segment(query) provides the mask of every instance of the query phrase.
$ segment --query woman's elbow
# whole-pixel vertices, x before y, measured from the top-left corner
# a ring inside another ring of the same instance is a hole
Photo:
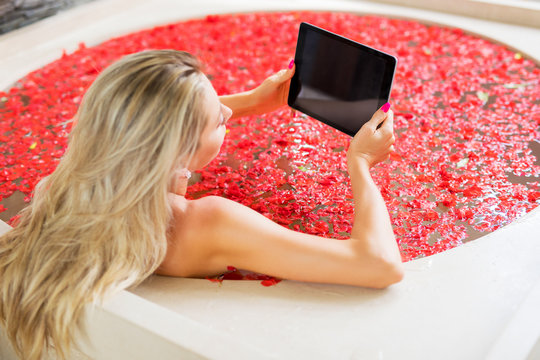
[[[384,275],[381,284],[381,288],[386,288],[390,286],[403,280],[404,276],[404,272],[403,265],[401,261],[390,262],[385,265]]]
[[[404,272],[403,265],[401,261],[390,261],[383,259],[379,260],[379,264],[376,276],[373,278],[373,283],[369,286],[378,289],[384,289],[388,287],[401,281],[404,277]]]

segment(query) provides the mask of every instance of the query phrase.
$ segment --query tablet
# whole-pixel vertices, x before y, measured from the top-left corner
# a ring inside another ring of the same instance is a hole
[[[288,99],[288,105],[353,137],[364,123],[370,120],[374,112],[387,102],[389,98],[397,62],[395,57],[367,46],[330,32],[307,23],[303,22],[300,27],[295,56],[296,71],[291,81]]]

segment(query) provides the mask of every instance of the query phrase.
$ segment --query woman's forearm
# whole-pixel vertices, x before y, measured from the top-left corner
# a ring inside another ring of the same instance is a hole
[[[351,237],[357,241],[361,242],[361,247],[380,257],[389,262],[397,263],[401,263],[401,258],[391,224],[387,208],[380,192],[373,180],[370,174],[368,162],[360,157],[354,156],[348,159],[348,169],[351,180],[355,209],[353,227]]]
[[[255,115],[259,114],[257,105],[255,104],[255,100],[253,94],[253,90],[249,90],[244,92],[230,95],[224,95],[219,97],[221,103],[230,108],[233,112],[231,118],[236,118],[246,116]]]

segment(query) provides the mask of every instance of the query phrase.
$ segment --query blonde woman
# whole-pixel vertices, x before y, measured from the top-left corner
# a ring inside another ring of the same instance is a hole
[[[185,52],[162,50],[143,52],[127,56],[102,72],[87,92],[77,114],[66,153],[54,173],[39,182],[32,203],[24,210],[17,226],[0,238],[0,323],[10,338],[20,359],[39,360],[52,347],[62,359],[67,356],[76,336],[86,304],[98,301],[108,294],[137,284],[151,274],[188,277],[204,277],[223,273],[230,266],[293,280],[344,284],[382,288],[402,279],[401,260],[384,202],[370,175],[369,168],[388,157],[394,141],[392,111],[379,110],[352,140],[347,156],[355,207],[354,224],[350,240],[338,241],[288,230],[247,207],[221,197],[210,197],[189,201],[185,197],[189,171],[201,169],[217,155],[224,138],[229,118],[271,111],[285,104],[290,80],[294,71],[293,64],[269,78],[252,91],[219,98],[195,58]]]

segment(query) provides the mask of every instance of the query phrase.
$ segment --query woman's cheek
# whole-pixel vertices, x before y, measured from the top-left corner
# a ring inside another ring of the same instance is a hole
[[[216,140],[216,151],[214,156],[216,156],[219,152],[224,142],[224,140],[226,132],[226,128],[224,126],[220,128],[219,134]]]
[[[215,131],[210,143],[209,144],[207,155],[209,159],[208,158],[208,163],[214,159],[218,154],[219,153],[221,148],[224,141],[225,133],[226,132],[225,127],[221,127]]]

